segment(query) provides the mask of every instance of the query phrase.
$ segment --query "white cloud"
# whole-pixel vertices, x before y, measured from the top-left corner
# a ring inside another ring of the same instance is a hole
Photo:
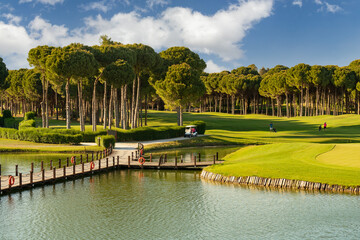
[[[146,0],[147,5],[151,8],[153,8],[153,6],[157,5],[164,6],[170,3],[166,0]]]
[[[226,67],[220,66],[215,63],[211,60],[210,60],[206,62],[207,67],[206,68],[204,71],[208,73],[212,73],[219,72],[226,70],[229,70]]]
[[[109,10],[110,7],[107,5],[106,5],[105,1],[102,1],[98,2],[93,2],[82,5],[81,4],[81,8],[85,10],[86,11],[93,10],[97,10],[101,11],[105,13]]]
[[[295,5],[299,6],[301,9],[303,2],[302,4],[302,0],[294,0],[292,4]]]
[[[10,13],[6,14],[2,14],[1,16],[7,19],[9,23],[9,24],[18,25],[19,25],[20,21],[21,23],[22,18],[18,16],[16,16]]]
[[[232,4],[226,9],[220,10],[209,16],[188,8],[176,7],[167,9],[156,17],[143,17],[138,12],[122,13],[115,14],[109,19],[105,19],[100,15],[84,19],[84,26],[70,31],[65,25],[54,25],[39,16],[32,20],[26,29],[10,23],[6,24],[1,21],[0,36],[0,52],[8,65],[14,68],[20,65],[27,66],[26,58],[18,57],[16,62],[12,62],[13,56],[27,55],[30,48],[40,45],[64,46],[73,42],[77,42],[90,45],[98,44],[100,35],[106,34],[115,41],[126,43],[142,43],[150,45],[156,50],[162,50],[172,46],[186,46],[199,53],[218,55],[223,61],[232,61],[243,58],[243,51],[241,47],[241,42],[250,28],[262,19],[270,16],[274,0],[239,0],[238,4]],[[2,37],[13,34],[11,37]],[[17,43],[20,47],[15,47]],[[212,68],[215,69],[215,63]]]
[[[322,5],[323,4],[321,0],[315,0],[315,3],[319,5]]]
[[[62,3],[65,1],[63,0],[34,0],[36,2],[44,4],[54,5],[58,3]],[[33,2],[33,0],[24,0],[20,0],[19,3],[26,3]]]
[[[341,7],[337,5],[333,5],[326,2],[325,3],[326,9],[328,12],[335,13],[343,10],[342,9]]]

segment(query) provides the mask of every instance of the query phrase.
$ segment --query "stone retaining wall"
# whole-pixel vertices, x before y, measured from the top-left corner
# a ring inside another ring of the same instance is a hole
[[[203,170],[201,174],[201,178],[206,180],[225,183],[230,183],[244,185],[249,185],[266,187],[283,188],[292,189],[315,190],[319,191],[336,192],[343,192],[348,193],[359,194],[360,190],[360,186],[353,187],[349,187],[338,185],[332,185],[305,181],[297,180],[265,178],[253,176],[238,177],[230,176],[228,177],[217,174]]]

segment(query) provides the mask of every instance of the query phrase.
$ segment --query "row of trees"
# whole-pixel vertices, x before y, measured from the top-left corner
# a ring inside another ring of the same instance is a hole
[[[349,66],[341,67],[332,65],[326,66],[316,65],[312,66],[302,63],[290,68],[282,65],[278,65],[271,69],[267,69],[263,68],[258,71],[255,65],[235,69],[230,72],[224,71],[219,73],[203,74],[202,79],[206,87],[206,94],[202,99],[203,105],[208,106],[204,110],[225,112],[229,112],[229,105],[231,105],[231,113],[235,114],[235,106],[239,107],[240,114],[255,113],[269,114],[276,115],[280,117],[284,115],[288,117],[297,116],[314,116],[328,114],[338,115],[340,113],[360,112],[360,60],[354,60]],[[227,101],[225,111],[223,101],[225,97]]]
[[[182,126],[182,116],[183,108],[204,94],[205,88],[200,79],[200,75],[206,67],[205,62],[195,53],[184,47],[172,47],[158,54],[149,46],[141,44],[132,44],[124,45],[113,41],[106,36],[101,36],[101,45],[87,46],[80,44],[74,44],[64,47],[39,46],[30,50],[28,56],[28,61],[32,69],[7,70],[1,59],[3,74],[1,78],[2,99],[6,99],[6,108],[10,108],[15,112],[20,112],[20,106],[23,113],[30,109],[41,112],[43,127],[49,127],[49,114],[59,113],[58,94],[62,103],[62,109],[65,109],[66,127],[70,128],[71,115],[78,117],[81,131],[85,131],[85,120],[91,111],[91,120],[94,132],[98,121],[102,121],[105,129],[114,125],[126,129],[130,126],[135,128],[142,124],[141,113],[143,99],[147,107],[148,98],[161,98],[169,108],[178,109],[178,123]]]
[[[123,44],[115,42],[106,36],[101,36],[101,45],[89,46],[74,44],[64,47],[39,46],[29,51],[28,60],[33,69],[8,70],[0,57],[1,107],[9,108],[14,112],[37,111],[42,117],[43,127],[49,127],[49,115],[58,117],[60,111],[66,120],[66,125],[69,129],[71,118],[79,119],[81,130],[85,131],[85,120],[89,119],[92,124],[92,129],[96,132],[96,125],[102,121],[104,129],[113,127],[134,128],[143,125],[142,111],[145,110],[145,126],[147,122],[147,106],[160,107],[164,102],[167,108],[178,110],[178,124],[182,125],[182,114],[185,109],[197,109],[202,112],[207,111],[247,114],[268,114],[291,117],[360,112],[360,60],[355,60],[346,67],[299,64],[290,68],[280,65],[270,69],[263,68],[258,70],[256,66],[240,67],[234,70],[208,74],[203,72],[206,66],[205,62],[195,53],[184,47],[173,47],[157,54],[150,46],[139,44]]]

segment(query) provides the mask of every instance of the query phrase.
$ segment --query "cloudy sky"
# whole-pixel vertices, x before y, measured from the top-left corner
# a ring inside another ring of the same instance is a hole
[[[151,46],[158,52],[173,46],[186,46],[200,55],[207,63],[207,72],[215,72],[254,64],[259,67],[272,67],[279,64],[291,67],[299,63],[318,64],[324,65],[333,64],[341,66],[347,65],[353,60],[360,58],[360,0],[133,0],[103,0],[99,1],[71,0],[0,0],[0,55],[9,69],[17,69],[23,67],[29,67],[26,59],[29,49],[41,45],[64,46],[73,42],[77,42],[92,45],[98,44],[100,35],[108,35],[112,40],[124,43],[143,43]]]

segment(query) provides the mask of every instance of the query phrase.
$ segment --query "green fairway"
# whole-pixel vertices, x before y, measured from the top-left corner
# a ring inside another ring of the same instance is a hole
[[[258,176],[268,178],[281,178],[325,183],[330,184],[335,184],[349,186],[359,185],[360,181],[360,167],[343,166],[335,162],[335,165],[330,159],[327,162],[319,161],[316,157],[321,154],[325,154],[333,149],[334,144],[288,143],[278,143],[259,146],[249,146],[239,150],[225,157],[225,163],[209,167],[205,170],[227,176]]]

